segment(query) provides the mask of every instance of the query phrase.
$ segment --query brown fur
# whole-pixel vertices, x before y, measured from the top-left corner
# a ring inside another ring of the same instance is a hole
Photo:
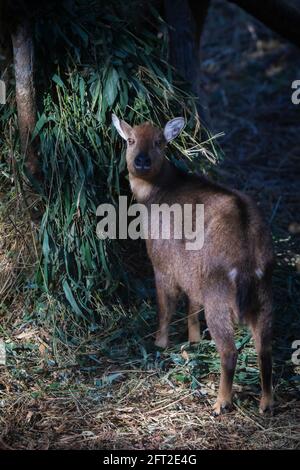
[[[185,174],[170,163],[164,156],[165,141],[162,132],[148,123],[132,128],[121,120],[123,129],[132,144],[127,147],[126,157],[131,187],[138,202],[146,204],[149,209],[152,203],[204,204],[204,245],[200,251],[187,251],[182,240],[146,239],[147,251],[153,266],[155,277],[159,318],[159,326],[156,337],[156,345],[165,348],[168,343],[168,328],[180,294],[186,294],[189,303],[188,318],[189,342],[200,342],[198,311],[204,305],[206,321],[221,358],[221,376],[218,398],[214,408],[216,415],[232,403],[232,384],[237,358],[233,327],[234,323],[241,321],[249,325],[253,333],[261,372],[262,394],[260,408],[262,412],[272,406],[272,390],[271,379],[272,371],[271,348],[272,312],[271,287],[271,277],[274,260],[270,234],[255,203],[247,196],[240,192],[215,183],[202,176]],[[140,174],[134,167],[134,160],[141,151],[151,158],[151,170],[146,174]]]

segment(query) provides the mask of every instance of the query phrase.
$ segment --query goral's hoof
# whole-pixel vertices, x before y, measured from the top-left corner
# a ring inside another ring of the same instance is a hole
[[[212,416],[216,417],[222,414],[224,414],[232,410],[232,402],[224,400],[217,400],[217,401],[213,406]]]
[[[262,397],[260,401],[259,409],[259,413],[262,414],[268,414],[273,415],[273,407],[274,405],[272,397]]]
[[[158,338],[157,340],[156,338],[155,344],[156,348],[158,348],[160,350],[165,350],[168,346],[168,340],[164,338]]]

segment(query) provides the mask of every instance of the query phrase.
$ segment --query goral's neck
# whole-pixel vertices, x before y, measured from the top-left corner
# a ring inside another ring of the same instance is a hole
[[[165,159],[159,174],[151,179],[146,179],[133,175],[129,173],[129,179],[132,192],[136,199],[140,203],[146,203],[154,192],[160,189],[167,187],[168,183],[172,182],[172,178],[173,178],[176,171],[175,167],[167,160]]]

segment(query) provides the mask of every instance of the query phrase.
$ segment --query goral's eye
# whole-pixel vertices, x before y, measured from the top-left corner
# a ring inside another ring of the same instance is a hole
[[[162,144],[162,140],[160,139],[156,141],[155,140],[155,145],[156,147],[160,147]]]
[[[130,138],[127,140],[127,142],[129,146],[134,145],[135,142],[134,139]]]

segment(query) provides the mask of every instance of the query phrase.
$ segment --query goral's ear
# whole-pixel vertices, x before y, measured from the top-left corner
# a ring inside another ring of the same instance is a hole
[[[122,138],[126,140],[131,136],[132,132],[132,127],[123,120],[121,120],[114,114],[112,114],[112,122],[115,127]]]
[[[183,117],[177,117],[167,122],[167,123],[164,129],[164,136],[167,142],[168,142],[176,138],[184,127],[185,125],[185,121]]]

